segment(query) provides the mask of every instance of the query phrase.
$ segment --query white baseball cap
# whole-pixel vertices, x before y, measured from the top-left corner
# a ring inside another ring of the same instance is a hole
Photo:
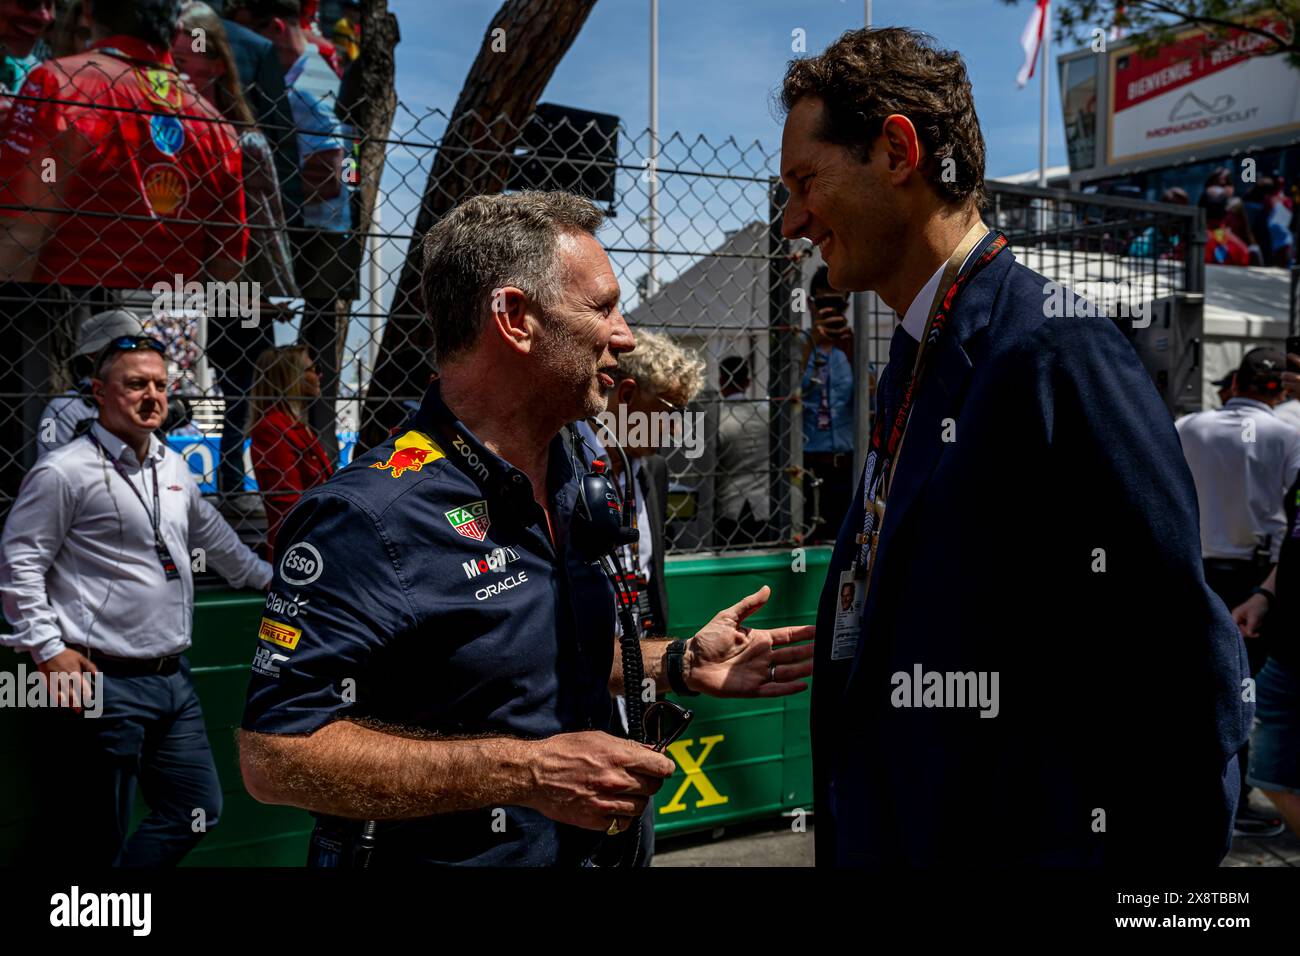
[[[123,309],[115,309],[91,315],[79,328],[74,355],[98,355],[112,340],[124,336],[137,336],[143,334],[143,328],[139,319],[132,313]]]

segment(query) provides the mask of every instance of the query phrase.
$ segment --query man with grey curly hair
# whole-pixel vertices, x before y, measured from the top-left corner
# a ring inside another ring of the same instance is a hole
[[[396,434],[302,497],[277,534],[278,565],[258,638],[241,738],[241,767],[248,790],[259,800],[302,807],[319,814],[310,862],[323,866],[434,864],[577,865],[591,858],[601,835],[628,831],[674,766],[671,758],[618,736],[612,697],[624,689],[615,654],[615,592],[574,534],[580,478],[591,466],[560,433],[567,422],[603,412],[620,382],[619,362],[636,344],[619,308],[620,286],[595,234],[603,215],[590,201],[562,193],[524,192],[471,198],[437,222],[424,239],[423,288],[439,371],[417,412]],[[784,646],[811,636],[811,628],[749,629],[742,622],[768,600],[767,588],[723,611],[670,658],[666,641],[643,642],[644,673],[657,687],[735,696],[775,696],[804,690],[812,648]],[[356,821],[373,820],[374,831],[363,842]]]
[[[664,638],[668,633],[668,594],[664,574],[665,539],[667,515],[668,465],[660,450],[680,444],[688,447],[688,458],[703,440],[703,430],[695,426],[686,407],[697,395],[704,384],[704,361],[665,334],[638,330],[636,350],[621,356],[609,410],[599,417],[618,438],[631,462],[632,480],[629,486],[622,474],[622,457],[607,453],[603,441],[583,423],[578,423],[579,432],[604,458],[620,487],[629,487],[633,498],[633,527],[637,532],[636,541],[623,547],[622,562],[626,583],[633,595],[635,618],[643,636]],[[649,802],[641,820],[641,865],[650,866],[654,855],[653,802]]]
[[[695,427],[686,408],[703,387],[705,362],[665,334],[638,331],[636,351],[620,356],[617,379],[608,410],[601,418],[618,436],[630,461],[636,486],[636,524],[641,535],[624,566],[636,577],[635,588],[642,597],[640,621],[644,633],[664,634],[667,622],[667,597],[663,579],[664,536],[667,496],[667,462],[660,452],[667,447],[686,444],[688,457],[703,438],[702,429]],[[609,456],[609,466],[619,478],[622,468],[619,455]]]
[[[637,334],[636,350],[619,357],[619,373],[651,396],[667,396],[670,392],[684,398],[683,405],[693,399],[703,386],[705,362],[666,334],[642,331]]]

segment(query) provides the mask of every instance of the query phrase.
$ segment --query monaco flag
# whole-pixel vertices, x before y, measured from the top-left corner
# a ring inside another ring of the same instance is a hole
[[[1017,76],[1017,86],[1023,88],[1033,76],[1041,48],[1044,32],[1050,20],[1050,0],[1038,0],[1022,33],[1020,42],[1025,54],[1025,60]]]

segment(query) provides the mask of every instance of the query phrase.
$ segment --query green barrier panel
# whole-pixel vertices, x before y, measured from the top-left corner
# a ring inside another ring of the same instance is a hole
[[[808,736],[808,693],[772,700],[722,700],[701,697],[678,701],[697,713],[687,735],[670,748],[678,768],[655,799],[656,832],[664,835],[702,829],[811,806],[811,766]],[[241,715],[255,633],[265,600],[257,593],[213,590],[196,594],[193,646],[189,657],[224,795],[224,808],[215,828],[186,859],[187,866],[303,865],[312,820],[303,810],[259,804],[244,790],[238,769],[235,736]],[[830,555],[828,548],[808,548],[800,555],[779,552],[720,557],[670,559],[666,566],[673,634],[688,635],[702,627],[717,612],[767,583],[774,590],[768,605],[748,620],[752,626],[769,627],[812,623]],[[75,769],[41,748],[52,712],[16,707],[0,708],[0,864],[49,859],[48,835],[38,832],[38,813],[49,787],[75,786]],[[29,657],[0,647],[0,671],[34,670]],[[136,799],[135,823],[147,812],[142,798]]]
[[[669,749],[679,768],[655,796],[655,833],[667,835],[719,826],[812,805],[811,757],[808,737],[809,693],[762,700],[734,700],[698,697],[676,700],[697,714],[686,735]],[[666,564],[672,634],[686,637],[703,627],[716,612],[767,584],[773,589],[768,604],[746,622],[761,628],[813,623],[830,556],[829,548],[806,548],[801,555],[778,552],[721,557],[670,559]]]

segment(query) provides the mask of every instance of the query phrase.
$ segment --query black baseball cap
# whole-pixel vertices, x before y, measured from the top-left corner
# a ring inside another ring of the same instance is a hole
[[[1285,355],[1278,349],[1270,347],[1260,347],[1246,352],[1236,373],[1239,387],[1252,389],[1269,394],[1281,392],[1281,374],[1287,368]]]

